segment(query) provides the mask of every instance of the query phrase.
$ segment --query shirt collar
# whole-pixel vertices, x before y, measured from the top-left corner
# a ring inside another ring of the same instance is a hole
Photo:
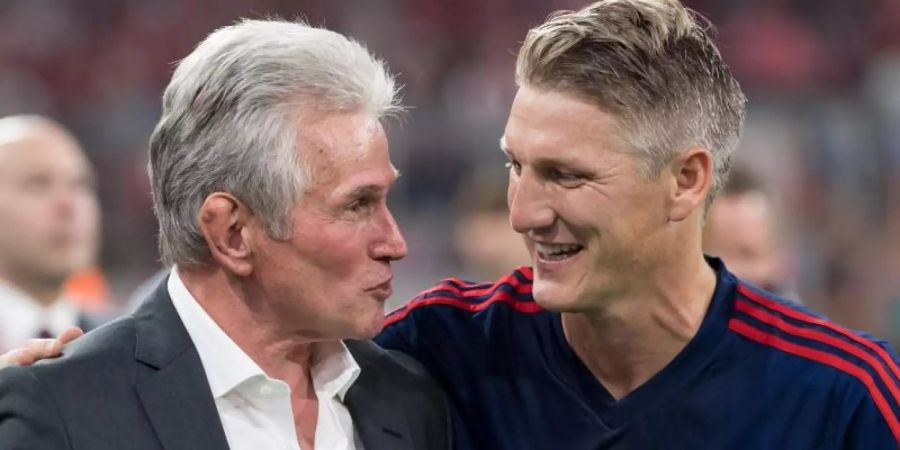
[[[167,286],[169,294],[178,313],[198,351],[214,398],[220,398],[250,379],[259,376],[268,378],[264,372],[215,322],[196,301],[187,289],[178,275],[177,267],[173,267]],[[336,396],[343,402],[345,395],[362,371],[342,340],[314,343],[310,370],[314,387],[320,400]]]
[[[265,376],[263,371],[218,325],[206,312],[187,289],[178,274],[177,266],[172,268],[167,284],[167,288],[174,306],[198,352],[210,386],[212,395],[216,399],[224,396],[247,380],[260,375]]]
[[[314,387],[320,398],[332,398],[336,395],[342,403],[347,392],[360,374],[361,370],[354,358],[342,341],[317,342],[314,348],[312,365],[311,370]]]

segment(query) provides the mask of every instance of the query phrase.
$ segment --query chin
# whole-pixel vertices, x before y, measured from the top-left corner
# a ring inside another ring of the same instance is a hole
[[[558,312],[569,312],[574,309],[576,303],[571,291],[555,283],[539,282],[535,282],[533,289],[533,297],[536,303],[544,309],[549,311]]]
[[[353,339],[364,340],[372,339],[382,331],[384,324],[384,314],[379,314],[376,318],[368,320],[365,323],[361,322],[356,324],[352,331],[353,335],[348,337]]]

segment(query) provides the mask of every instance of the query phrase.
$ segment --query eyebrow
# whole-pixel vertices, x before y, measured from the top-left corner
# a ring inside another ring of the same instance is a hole
[[[508,155],[509,153],[509,149],[506,143],[505,136],[501,136],[499,140],[499,144],[500,150],[504,153]]]
[[[578,170],[581,165],[577,159],[571,158],[550,158],[542,156],[537,156],[533,163],[536,166],[561,167],[574,170]],[[505,136],[500,138],[499,144],[501,151],[509,157],[512,157],[511,152],[505,141]]]
[[[374,196],[379,195],[386,190],[383,186],[373,185],[364,185],[355,188],[349,192],[347,196],[351,198],[358,198]]]

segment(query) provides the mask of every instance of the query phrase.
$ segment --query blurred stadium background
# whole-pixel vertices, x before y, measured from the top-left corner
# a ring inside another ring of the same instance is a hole
[[[468,266],[457,246],[468,234],[454,232],[455,218],[476,193],[505,183],[504,158],[496,147],[514,91],[513,77],[514,53],[526,30],[554,10],[581,8],[587,0],[344,0],[0,0],[0,114],[37,113],[54,117],[75,131],[97,169],[104,220],[104,244],[99,264],[109,284],[108,299],[122,305],[136,285],[158,270],[155,230],[145,174],[146,143],[159,114],[159,99],[175,63],[209,32],[240,17],[299,17],[357,38],[387,61],[404,86],[404,102],[412,108],[406,119],[390,125],[392,156],[403,175],[390,201],[410,245],[410,256],[398,264],[394,305],[444,275],[481,276],[481,269]],[[797,295],[846,326],[867,330],[900,343],[900,0],[690,0],[686,3],[710,19],[718,30],[720,47],[750,99],[748,120],[737,160],[765,179],[782,213],[782,231]],[[464,186],[476,170],[485,185]]]

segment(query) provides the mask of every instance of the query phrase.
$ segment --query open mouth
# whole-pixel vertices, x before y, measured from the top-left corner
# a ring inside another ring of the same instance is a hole
[[[562,261],[569,259],[575,256],[583,250],[584,246],[577,244],[541,244],[539,243],[535,246],[538,256],[541,260],[553,262]]]

